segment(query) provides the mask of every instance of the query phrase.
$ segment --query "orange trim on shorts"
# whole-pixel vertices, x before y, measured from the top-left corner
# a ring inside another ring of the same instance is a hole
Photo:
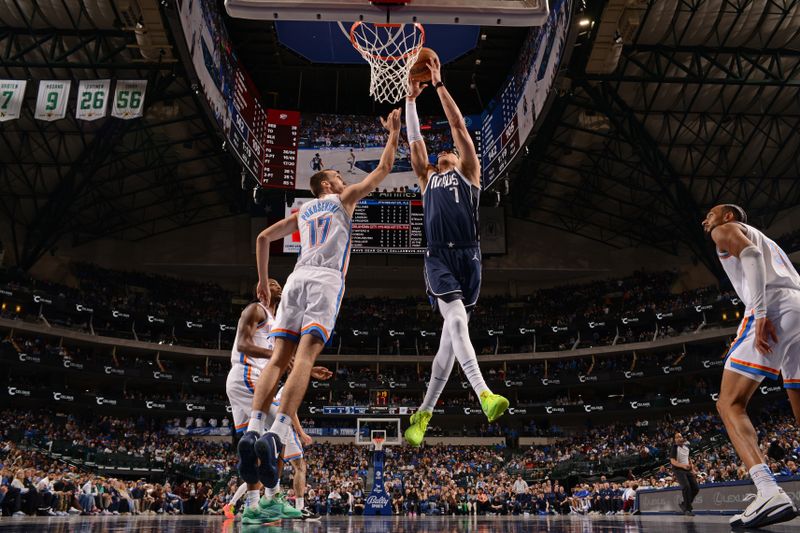
[[[784,379],[784,383],[800,383],[800,379]]]
[[[311,323],[301,330],[304,332],[309,329],[316,327],[320,328],[324,333],[326,337],[329,337],[329,334],[326,328],[320,324],[316,323]]]
[[[274,328],[269,332],[275,332],[291,334],[291,335],[298,336],[299,334],[300,333],[291,330],[278,328]]]
[[[752,368],[757,369],[773,374],[777,376],[779,373],[779,371],[775,369],[754,363],[748,362],[731,357],[730,359],[731,363],[734,363]]]
[[[248,426],[249,422],[250,421],[248,421],[238,425],[235,425],[235,429],[240,429]]]

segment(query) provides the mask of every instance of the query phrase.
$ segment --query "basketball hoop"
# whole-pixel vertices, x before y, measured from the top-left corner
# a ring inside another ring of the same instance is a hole
[[[385,437],[381,437],[375,436],[373,437],[372,438],[372,442],[374,451],[382,451],[382,448],[385,441]]]
[[[348,35],[352,45],[369,64],[371,71],[370,94],[375,101],[393,104],[408,96],[408,81],[409,71],[416,61],[425,40],[425,32],[421,23],[408,24],[376,23],[356,21],[347,32],[340,21],[339,25],[343,32]]]

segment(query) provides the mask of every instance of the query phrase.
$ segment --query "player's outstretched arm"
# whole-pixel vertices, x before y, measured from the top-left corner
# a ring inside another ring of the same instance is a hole
[[[413,81],[409,81],[409,93],[406,99],[406,126],[408,140],[411,151],[411,160],[412,168],[420,183],[420,187],[424,191],[426,187],[430,170],[433,168],[429,162],[427,148],[421,133],[420,123],[416,107],[416,99],[427,86],[427,84]]]
[[[774,326],[767,317],[766,300],[766,266],[763,254],[744,233],[738,224],[727,223],[716,226],[710,234],[718,249],[739,258],[743,275],[751,296],[751,304],[756,321],[755,346],[759,353],[764,354],[773,352],[769,342],[777,342],[777,335]]]
[[[268,273],[269,253],[270,242],[286,237],[298,230],[298,219],[297,212],[272,225],[265,229],[258,235],[256,245],[256,251],[257,267],[259,278],[257,293],[259,298],[265,306],[269,307],[271,298],[269,288],[269,277]]]
[[[400,109],[396,109],[389,114],[385,120],[381,117],[381,122],[389,133],[388,140],[377,167],[359,183],[346,187],[344,191],[340,196],[342,203],[351,214],[354,210],[356,203],[369,194],[380,184],[391,171],[393,167],[398,145],[400,125]]]
[[[447,90],[443,85],[436,87],[441,81],[441,66],[438,57],[434,57],[427,63],[431,73],[431,81],[439,97],[450,126],[454,143],[459,152],[460,162],[460,170],[471,183],[478,187],[481,187],[480,176],[480,162],[473,142],[466,127],[464,119],[457,105]]]
[[[270,358],[272,355],[272,350],[261,347],[255,344],[254,337],[258,324],[266,318],[266,314],[261,307],[255,304],[249,304],[242,312],[238,324],[236,342],[237,349],[248,357],[255,358]]]

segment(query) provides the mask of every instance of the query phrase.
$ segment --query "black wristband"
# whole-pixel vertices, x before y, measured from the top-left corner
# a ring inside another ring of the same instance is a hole
[[[434,84],[434,88],[438,90],[438,88],[444,87],[444,85],[443,81],[439,81],[438,83]]]

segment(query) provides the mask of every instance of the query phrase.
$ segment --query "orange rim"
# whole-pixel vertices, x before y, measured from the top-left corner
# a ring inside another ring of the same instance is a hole
[[[397,56],[385,56],[378,54],[371,53],[361,47],[358,43],[355,34],[356,29],[363,24],[363,21],[355,21],[351,27],[350,36],[351,43],[356,50],[363,55],[368,55],[373,58],[385,61],[396,61],[407,58],[415,52],[417,53],[424,46],[425,38],[425,30],[421,23],[413,23],[414,27],[419,31],[421,36],[419,44],[404,54]],[[375,23],[374,26],[378,28],[399,28],[403,24],[389,23]]]

